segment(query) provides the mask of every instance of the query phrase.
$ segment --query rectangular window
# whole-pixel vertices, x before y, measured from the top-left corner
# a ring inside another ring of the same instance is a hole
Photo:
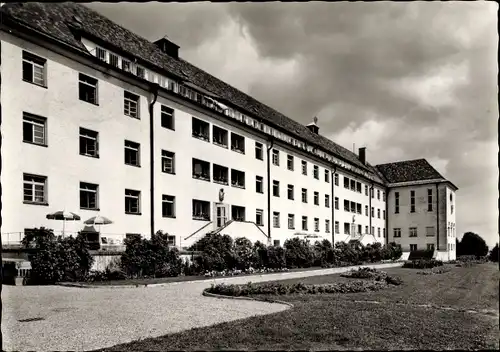
[[[344,180],[343,185],[344,183],[344,188],[349,189],[349,178],[348,178],[344,176]]]
[[[362,225],[359,225],[358,223],[357,228],[357,234],[360,235],[362,234]]]
[[[110,53],[109,54],[109,61],[110,65],[115,66],[113,67],[118,67],[119,65],[119,59],[117,55]]]
[[[334,177],[335,179],[335,186],[339,186],[339,175],[337,174],[336,173]]]
[[[280,246],[280,240],[273,240],[273,246]]]
[[[379,228],[378,226],[377,231],[377,237],[379,237],[380,239],[381,235],[380,226]]]
[[[287,169],[291,171],[295,170],[294,169],[294,157],[291,155],[287,155]]]
[[[278,166],[279,166],[279,151],[275,149],[273,149],[272,152],[272,164]]]
[[[79,73],[79,99],[86,102],[97,105],[98,103],[98,80],[92,77]]]
[[[451,214],[453,214],[454,210],[454,206],[452,205],[451,204],[451,208],[450,211],[451,209]]]
[[[302,168],[302,173],[303,175],[307,175],[307,162],[303,160],[302,160],[301,164]]]
[[[380,190],[377,190],[377,199],[380,200]]]
[[[410,252],[418,251],[417,250],[417,244],[410,244]]]
[[[433,227],[426,227],[426,236],[435,236],[435,228]]]
[[[330,233],[330,220],[326,219],[325,222],[325,231],[326,233]]]
[[[23,174],[23,198],[24,202],[27,202],[39,204],[47,204],[47,195],[46,191],[47,177],[35,175]]]
[[[385,221],[386,217],[386,212],[387,211],[383,210],[383,218]]]
[[[371,216],[373,219],[374,215],[374,207],[371,207]]]
[[[319,192],[314,192],[314,205],[319,205]]]
[[[162,216],[165,217],[175,218],[175,196],[167,195],[162,195]]]
[[[344,211],[349,212],[350,210],[350,204],[349,200],[344,200]]]
[[[400,238],[401,236],[401,228],[394,228],[393,230],[393,234],[394,238]]]
[[[295,229],[295,224],[294,226],[295,219],[294,214],[288,214],[288,229]]]
[[[231,182],[232,186],[241,188],[245,188],[245,173],[241,171],[233,169],[231,169]]]
[[[432,244],[427,244],[427,250],[430,251],[434,251],[434,244],[430,243]]]
[[[124,114],[131,117],[139,119],[138,118],[140,117],[139,110],[139,96],[129,92],[125,91],[124,94]]]
[[[350,190],[355,191],[356,189],[356,181],[352,179],[350,181]]]
[[[101,60],[106,62],[107,52],[107,51],[99,47],[96,47],[96,57]]]
[[[212,135],[213,143],[215,144],[225,148],[228,148],[228,131],[217,126],[213,125],[213,137]]]
[[[175,130],[175,120],[174,109],[171,108],[163,105],[161,105],[161,127],[166,128],[171,130]]]
[[[234,133],[231,133],[231,150],[244,154],[245,154],[245,139],[244,137]]]
[[[350,234],[351,230],[350,232],[351,227],[349,223],[345,222],[344,225],[344,234],[350,235]]]
[[[328,194],[325,194],[325,207],[329,208],[330,206],[330,199]]]
[[[209,133],[210,135],[209,127],[209,123],[198,119],[194,117],[192,117],[192,136],[195,138],[207,141],[209,141]]]
[[[261,209],[256,209],[256,223],[258,226],[262,226],[264,225],[263,220],[263,210]]]
[[[232,215],[232,220],[237,221],[245,221],[245,207],[232,205],[231,207]]]
[[[368,234],[369,233],[368,226],[365,226],[365,234]]]
[[[47,145],[46,140],[46,133],[47,119],[43,117],[37,116],[29,113],[23,112],[23,141],[40,145]]]
[[[313,176],[314,178],[319,180],[319,167],[316,165],[314,165],[313,172]]]
[[[302,216],[302,229],[303,231],[307,231],[308,229],[308,221],[307,216]]]
[[[136,75],[141,78],[145,78],[145,70],[144,68],[140,66],[136,66]]]
[[[289,200],[294,200],[294,186],[289,184],[287,190],[287,195]]]
[[[192,204],[192,218],[195,220],[201,220],[210,221],[210,203],[207,201],[193,199]]]
[[[356,203],[356,210],[357,214],[362,214],[362,204],[358,203]]]
[[[192,178],[208,181],[210,181],[210,163],[205,161],[193,158],[192,161]]]
[[[352,201],[350,203],[350,212],[355,213],[356,213],[356,203]]]
[[[371,229],[371,233],[370,234],[374,235],[375,234],[374,230],[374,226],[372,226]]]
[[[139,191],[127,189],[125,191],[125,213],[128,214],[140,214],[140,191]]]
[[[365,207],[365,215],[368,216],[369,216],[368,210],[368,206],[366,204]]]
[[[307,203],[307,189],[303,188],[302,189],[302,201],[303,203]]]
[[[23,61],[22,64],[22,72],[23,80],[32,83],[42,86],[46,86],[46,66],[47,60],[36,55],[23,51],[22,56]]]
[[[225,184],[223,185],[228,185],[228,176],[229,172],[228,171],[228,167],[220,166],[222,165],[213,164],[213,181],[216,183]]]
[[[395,192],[395,214],[398,214],[399,212],[399,192]]]
[[[130,141],[125,140],[125,164],[128,165],[136,166],[140,166],[140,145],[141,144]]]
[[[362,184],[360,182],[356,182],[356,190],[358,193],[362,193]]]
[[[432,189],[427,189],[427,199],[428,211],[433,211],[433,193]]]
[[[417,237],[417,228],[415,227],[410,227],[409,230],[409,237]]]
[[[121,66],[123,70],[127,72],[131,72],[131,62],[128,60],[122,58],[122,63],[121,61],[122,65]]]
[[[255,143],[255,158],[259,160],[263,160],[263,144],[256,142]]]
[[[325,182],[329,183],[330,181],[329,182],[330,175],[329,177],[330,171],[327,169],[325,169],[324,178],[325,176]]]
[[[90,130],[83,128],[79,128],[79,151],[80,155],[88,156],[93,157],[98,157],[98,132]]]
[[[415,192],[416,191],[412,190],[410,192],[410,212],[413,213],[415,212]]]
[[[334,201],[335,203],[335,209],[337,209],[338,211],[339,207],[339,198],[337,197],[336,196]]]
[[[273,227],[275,228],[279,228],[280,226],[280,213],[278,212],[273,212]]]
[[[385,203],[386,199],[386,194],[384,190],[382,194],[383,196],[383,200]]]
[[[386,238],[386,230],[384,227],[382,233],[383,231],[383,238]]]
[[[369,186],[365,185],[365,196],[368,196],[368,187]]]
[[[280,196],[279,187],[279,181],[275,180],[273,180],[273,188],[272,186],[273,192],[273,196],[278,197]]]
[[[380,218],[380,209],[377,209],[377,218],[381,219]]]
[[[335,221],[335,233],[338,234],[339,234],[340,230],[339,232],[339,222],[337,221]]]
[[[94,210],[98,209],[98,184],[92,184],[88,183],[80,182],[80,209],[89,209]]]
[[[175,174],[175,153],[169,151],[163,150],[161,151],[162,155],[162,172],[171,174]]]
[[[319,218],[314,218],[314,230],[315,232],[319,232]]]
[[[263,177],[259,176],[256,176],[256,192],[259,193],[263,193]]]

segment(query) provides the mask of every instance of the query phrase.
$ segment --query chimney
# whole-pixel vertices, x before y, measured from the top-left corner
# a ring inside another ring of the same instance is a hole
[[[154,42],[154,44],[158,46],[161,50],[161,51],[170,56],[176,59],[178,59],[179,55],[179,46],[174,43],[170,41],[166,36]]]
[[[362,147],[358,149],[359,153],[358,151],[360,161],[365,165],[366,165],[366,147]]]
[[[318,118],[316,117],[314,117],[313,122],[305,126],[310,130],[310,131],[316,134],[318,134],[319,130],[319,127],[317,125]]]

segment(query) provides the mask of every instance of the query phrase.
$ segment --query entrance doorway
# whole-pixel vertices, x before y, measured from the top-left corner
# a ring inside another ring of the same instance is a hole
[[[216,205],[216,227],[218,228],[224,226],[227,221],[227,209],[225,205],[226,204],[218,203]]]

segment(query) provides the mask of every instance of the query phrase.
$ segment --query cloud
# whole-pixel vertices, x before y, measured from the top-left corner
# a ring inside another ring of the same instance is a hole
[[[320,132],[352,151],[352,144],[368,146],[367,157],[371,163],[381,163],[407,159],[426,158],[443,174],[459,187],[457,210],[457,229],[460,234],[469,229],[485,236],[488,242],[498,241],[497,215],[497,123],[498,119],[497,86],[498,64],[497,4],[492,2],[385,2],[231,3],[216,4],[202,3],[177,4],[173,3],[119,4],[92,3],[87,5],[152,41],[166,34],[181,46],[180,55],[184,58],[298,121],[307,125],[316,114],[319,118]]]

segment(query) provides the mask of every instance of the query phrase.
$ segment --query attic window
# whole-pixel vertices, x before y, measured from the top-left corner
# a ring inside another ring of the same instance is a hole
[[[96,57],[101,60],[106,61],[106,50],[103,49],[99,47],[96,47]]]

